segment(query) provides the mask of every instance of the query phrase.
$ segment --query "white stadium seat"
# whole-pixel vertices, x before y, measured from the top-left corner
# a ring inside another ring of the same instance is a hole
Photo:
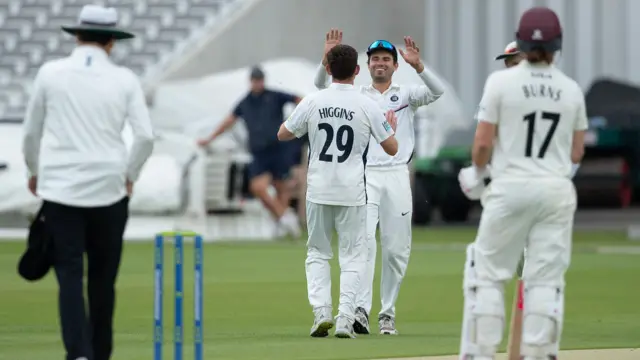
[[[39,66],[46,60],[59,58],[66,55],[75,44],[71,37],[61,32],[60,26],[75,22],[81,7],[87,2],[72,0],[9,0],[0,2],[0,51],[2,55],[0,62],[0,83],[29,81]],[[203,19],[213,17],[219,9],[217,5],[235,0],[208,0],[204,1],[188,0],[105,0],[92,3],[118,7],[121,26],[132,29],[139,37],[136,41],[122,43],[113,58],[119,63],[130,68],[140,75],[144,74],[147,67],[158,62],[166,52],[175,49],[203,24]],[[9,115],[13,116],[23,110],[27,96],[16,96],[3,86],[0,90],[0,119]]]

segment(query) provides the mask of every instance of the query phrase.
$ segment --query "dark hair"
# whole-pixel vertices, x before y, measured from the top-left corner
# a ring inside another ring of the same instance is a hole
[[[546,62],[550,64],[553,62],[554,54],[552,53],[539,48],[537,48],[525,53],[525,57],[528,62],[533,64],[537,63]]]
[[[87,43],[96,43],[102,46],[106,46],[109,42],[113,40],[113,36],[110,34],[101,33],[87,32],[78,32],[77,37],[79,41]]]
[[[339,44],[332,48],[327,54],[327,62],[333,78],[337,80],[345,80],[354,76],[358,62],[358,53],[353,47],[343,44]]]

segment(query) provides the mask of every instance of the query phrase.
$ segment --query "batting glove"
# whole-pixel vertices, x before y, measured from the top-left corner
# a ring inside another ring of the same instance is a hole
[[[462,191],[469,200],[479,200],[486,186],[484,180],[490,177],[490,171],[488,167],[482,170],[481,170],[474,166],[470,166],[460,170],[458,177],[459,184]]]

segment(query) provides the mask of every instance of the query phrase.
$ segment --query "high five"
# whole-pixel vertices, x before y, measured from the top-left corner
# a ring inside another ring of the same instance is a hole
[[[379,221],[382,255],[381,302],[382,307],[378,317],[381,334],[397,334],[395,323],[395,304],[399,293],[400,285],[407,269],[411,247],[411,228],[412,198],[408,165],[413,155],[415,138],[413,121],[418,108],[436,101],[444,93],[444,84],[424,66],[420,58],[419,49],[411,37],[404,37],[405,50],[398,49],[387,40],[375,40],[367,49],[369,71],[372,81],[371,85],[360,87],[359,91],[374,100],[381,108],[380,112],[391,110],[395,112],[398,119],[396,135],[399,145],[398,153],[394,156],[389,156],[373,138],[369,145],[366,167],[367,213],[367,259],[365,276],[361,282],[362,286],[356,297],[357,307],[354,328],[357,333],[366,334],[370,333],[368,317],[372,306],[372,292],[376,253],[376,228]],[[343,34],[341,30],[333,29],[326,34],[324,49],[324,57],[316,75],[315,86],[320,89],[327,88],[326,55],[335,46],[341,43]],[[392,77],[398,66],[398,52],[408,64],[414,68],[424,84],[420,86],[412,85],[401,85],[392,82]]]
[[[279,129],[278,138],[286,141],[309,134],[309,156],[307,202],[308,253],[305,265],[307,277],[309,301],[314,313],[314,322],[310,332],[312,337],[325,337],[333,326],[331,290],[331,276],[329,261],[332,257],[331,240],[334,230],[338,233],[340,270],[340,297],[335,336],[343,338],[355,338],[353,326],[356,308],[356,297],[366,261],[366,218],[365,157],[371,138],[387,154],[396,155],[399,146],[393,134],[397,124],[395,114],[391,111],[386,112],[386,119],[376,103],[356,90],[352,84],[359,70],[357,50],[347,45],[337,45],[328,51],[326,70],[333,74],[333,81],[329,88],[307,96]]]

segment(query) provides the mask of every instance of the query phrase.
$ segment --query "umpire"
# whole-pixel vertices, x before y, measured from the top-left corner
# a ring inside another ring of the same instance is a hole
[[[115,286],[122,252],[124,231],[128,217],[129,196],[144,164],[153,151],[153,133],[142,87],[136,75],[128,69],[115,65],[108,57],[117,41],[133,38],[133,34],[116,28],[118,17],[116,9],[87,4],[81,11],[78,24],[61,28],[76,37],[77,45],[69,57],[45,63],[38,71],[24,121],[23,153],[30,175],[28,186],[33,194],[43,199],[41,213],[44,217],[45,230],[52,240],[52,261],[59,287],[59,311],[62,334],[67,360],[108,360],[111,356],[113,345],[113,319],[115,304]],[[130,123],[134,136],[133,145],[129,154],[121,134],[126,122]],[[83,259],[85,252],[87,256],[88,308],[86,313],[83,292]]]

